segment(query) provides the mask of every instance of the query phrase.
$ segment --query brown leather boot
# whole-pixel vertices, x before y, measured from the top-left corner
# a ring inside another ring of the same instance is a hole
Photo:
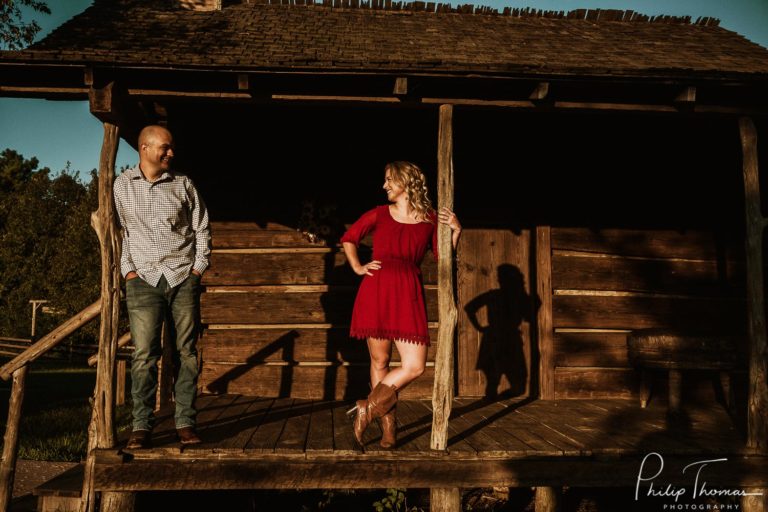
[[[368,427],[370,422],[385,415],[397,402],[396,387],[379,383],[369,394],[367,399],[357,401],[355,407],[348,411],[349,415],[355,414],[353,426],[354,434],[358,443],[363,447],[363,434]]]
[[[396,443],[396,406],[393,406],[387,413],[379,419],[382,432],[382,437],[380,443],[380,447],[387,449],[393,448]]]

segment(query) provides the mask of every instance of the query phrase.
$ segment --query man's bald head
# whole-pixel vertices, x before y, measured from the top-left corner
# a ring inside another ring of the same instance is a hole
[[[159,125],[148,125],[141,130],[138,141],[139,145],[150,145],[157,139],[163,136],[171,137],[171,132],[164,127]]]
[[[149,125],[142,129],[139,135],[139,162],[140,168],[145,177],[152,182],[165,172],[169,171],[171,162],[174,156],[173,138],[169,130],[159,125]]]

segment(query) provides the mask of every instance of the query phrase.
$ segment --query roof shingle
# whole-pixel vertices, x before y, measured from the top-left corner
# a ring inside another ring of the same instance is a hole
[[[98,2],[53,32],[46,38],[23,52],[0,52],[0,60],[133,66],[137,65],[242,69],[297,70],[304,69],[363,70],[375,72],[414,71],[556,75],[664,76],[697,75],[768,75],[768,50],[705,19],[693,24],[667,18],[649,21],[604,21],[608,19],[646,19],[630,11],[600,15],[584,11],[558,14],[516,15],[470,14],[365,8],[336,8],[318,5],[237,4],[218,11],[199,12],[159,7],[153,2],[136,0],[119,2]]]

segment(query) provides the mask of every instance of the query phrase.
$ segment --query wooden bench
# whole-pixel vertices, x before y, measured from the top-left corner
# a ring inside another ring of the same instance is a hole
[[[646,407],[651,393],[651,383],[647,369],[668,369],[669,395],[669,412],[673,414],[680,412],[682,376],[682,370],[711,370],[720,372],[720,383],[727,401],[727,408],[733,409],[733,388],[731,384],[731,372],[744,366],[744,355],[739,349],[740,344],[738,336],[714,334],[699,334],[657,329],[634,330],[627,338],[629,360],[641,370],[641,382],[640,397],[641,407]]]

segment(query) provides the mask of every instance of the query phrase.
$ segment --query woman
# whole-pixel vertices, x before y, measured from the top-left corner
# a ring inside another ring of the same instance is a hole
[[[350,333],[351,337],[366,339],[371,360],[370,373],[372,391],[366,400],[359,400],[348,414],[355,415],[354,432],[358,443],[363,444],[363,434],[372,420],[380,418],[382,433],[381,446],[388,449],[395,445],[396,435],[395,408],[397,392],[424,373],[429,342],[424,294],[420,271],[420,265],[429,243],[437,257],[437,221],[451,227],[453,248],[457,245],[461,229],[457,216],[445,207],[436,214],[428,197],[425,176],[415,164],[399,161],[388,164],[385,168],[385,179],[383,187],[391,204],[377,207],[367,212],[351,226],[341,239],[347,259],[355,273],[364,276],[354,304]],[[361,265],[357,250],[360,239],[373,232],[373,260]],[[389,365],[393,341],[401,357],[401,366],[390,371]]]

